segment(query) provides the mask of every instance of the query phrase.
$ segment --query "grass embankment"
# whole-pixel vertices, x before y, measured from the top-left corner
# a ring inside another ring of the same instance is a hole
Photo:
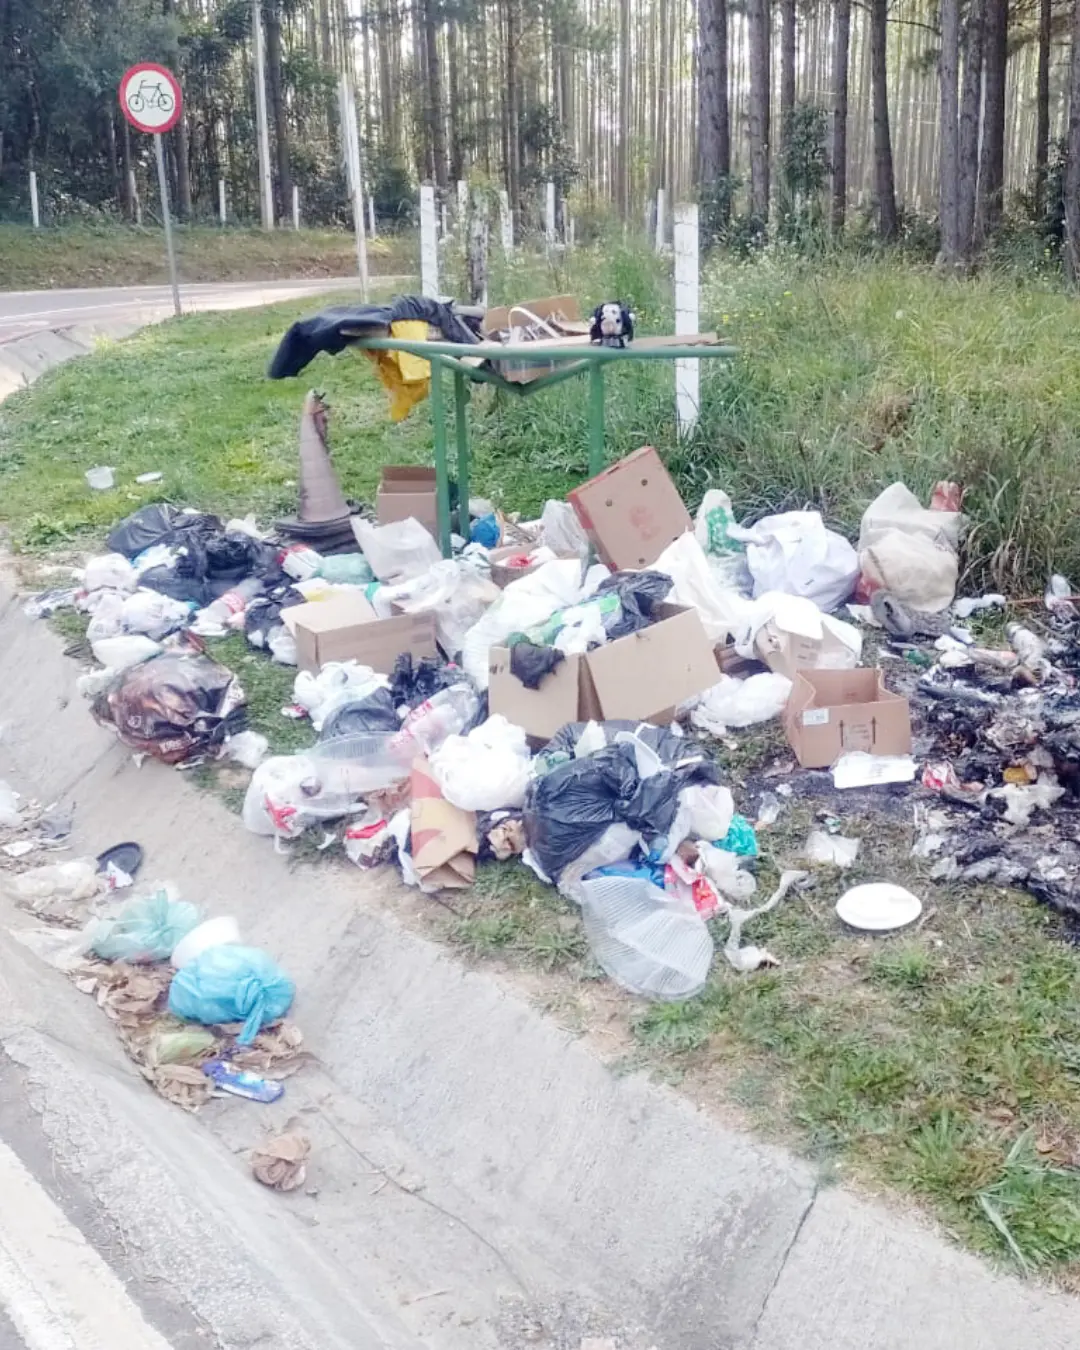
[[[860,809],[842,801],[843,829],[864,841],[853,872],[820,871],[817,887],[759,922],[748,937],[781,957],[781,969],[736,977],[719,958],[706,993],[686,1005],[642,1007],[596,976],[577,919],[558,896],[515,868],[484,869],[476,890],[436,916],[439,931],[473,957],[528,971],[529,989],[570,1026],[593,1035],[612,1059],[665,1074],[706,1104],[736,1111],[847,1176],[915,1198],[971,1246],[1076,1283],[1080,1262],[1080,1064],[1080,960],[1054,916],[1027,898],[988,888],[959,890],[931,883],[927,864],[910,856],[914,830],[908,810]],[[1048,563],[1080,575],[1080,540],[1067,528],[1080,474],[1080,355],[1072,339],[1074,301],[1051,291],[990,279],[944,284],[926,272],[869,263],[811,269],[766,261],[750,267],[716,263],[707,272],[705,323],[735,338],[744,353],[734,367],[705,375],[701,434],[691,447],[675,445],[670,372],[644,366],[613,374],[608,397],[611,454],[651,441],[667,452],[691,503],[709,482],[728,487],[741,514],[817,502],[832,520],[853,531],[866,500],[897,476],[923,494],[939,476],[968,484],[970,579],[1040,586]],[[384,396],[361,357],[322,358],[300,381],[268,384],[262,372],[280,332],[308,304],[167,323],[55,372],[0,410],[0,512],[17,547],[37,553],[91,544],[114,519],[155,497],[268,519],[295,505],[296,421],[302,388],[313,382],[329,394],[336,461],[348,495],[371,498],[381,462],[427,457],[431,430],[424,410],[398,428],[387,422]],[[528,401],[475,394],[475,489],[529,513],[585,474],[586,442],[582,389],[568,386]],[[634,301],[645,329],[669,325],[664,276],[653,258],[618,248],[577,257],[554,275],[525,261],[493,279],[497,298],[573,288],[589,305],[617,294]],[[927,900],[922,926],[895,939],[864,940],[843,932],[831,909],[842,888],[864,878],[905,883]],[[292,679],[232,639],[217,651],[243,673],[255,724],[286,750],[304,733],[278,716]],[[835,799],[793,798],[763,834],[762,895],[782,865],[794,861],[817,811],[839,809]],[[754,816],[764,768],[782,748],[774,736],[744,734],[720,750],[741,809]],[[81,477],[96,462],[116,465],[120,488],[92,495]],[[160,468],[165,484],[137,489],[135,474]]]
[[[163,236],[160,227],[100,226],[64,226],[35,230],[22,226],[0,224],[0,291],[169,283]],[[355,245],[352,232],[310,229],[265,231],[249,228],[176,225],[175,234],[179,276],[182,282],[244,281],[347,276],[357,272]],[[410,235],[369,240],[369,264],[373,274],[401,274],[417,270],[417,242]]]

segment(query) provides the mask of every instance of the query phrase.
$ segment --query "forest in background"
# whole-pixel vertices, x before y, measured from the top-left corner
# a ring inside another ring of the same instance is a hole
[[[698,199],[709,236],[749,247],[775,233],[805,240],[845,229],[910,241],[960,266],[1018,221],[1053,252],[1067,235],[1080,239],[1080,97],[1070,100],[1070,85],[1080,84],[1079,0],[375,0],[116,0],[0,0],[0,216],[26,218],[28,172],[37,170],[48,220],[136,214],[132,187],[152,205],[154,196],[150,139],[130,131],[116,104],[118,77],[135,60],[160,60],[178,71],[185,93],[184,122],[165,139],[176,208],[183,219],[213,219],[223,178],[232,218],[251,221],[259,215],[252,19],[262,22],[277,217],[290,218],[293,183],[300,189],[305,221],[332,224],[349,218],[342,162],[338,79],[347,73],[355,94],[367,178],[382,227],[410,221],[418,181],[433,181],[451,204],[461,178],[508,190],[522,230],[538,223],[540,184],[552,180],[584,239],[612,219],[642,224],[662,186],[670,201]]]

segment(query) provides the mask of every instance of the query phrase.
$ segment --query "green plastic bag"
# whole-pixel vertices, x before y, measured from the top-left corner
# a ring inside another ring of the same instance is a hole
[[[168,959],[177,943],[201,921],[202,915],[198,908],[190,903],[170,899],[167,890],[163,889],[149,897],[134,899],[126,903],[115,917],[96,921],[89,933],[89,949],[105,960],[147,964]]]

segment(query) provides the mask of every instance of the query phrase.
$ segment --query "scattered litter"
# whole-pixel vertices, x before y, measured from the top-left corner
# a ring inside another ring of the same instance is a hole
[[[22,822],[22,817],[19,807],[20,796],[5,780],[0,780],[0,828],[11,829],[18,828]]]
[[[210,948],[223,945],[240,945],[241,939],[239,927],[235,919],[230,916],[216,916],[196,924],[179,937],[167,955],[175,969],[183,969]]]
[[[725,676],[701,697],[691,712],[691,722],[696,727],[718,737],[726,736],[729,728],[744,728],[772,720],[782,712],[788,700],[792,687],[792,681],[781,673],[754,674],[744,681]]]
[[[32,852],[37,846],[36,841],[30,840],[18,840],[3,846],[3,851],[7,856],[17,859],[25,856]]]
[[[149,471],[136,476],[135,481],[137,485],[146,485],[162,481],[164,477],[163,473],[159,471]]]
[[[143,850],[138,843],[128,841],[110,847],[99,854],[96,861],[99,872],[114,879],[121,875],[127,877],[129,882],[138,874],[143,862]]]
[[[254,770],[264,761],[269,749],[268,737],[248,729],[229,738],[225,746],[225,752],[229,759],[247,769]]]
[[[922,912],[922,902],[907,889],[891,883],[867,883],[848,890],[836,903],[836,914],[850,927],[869,932],[885,932],[905,927],[915,921]]]
[[[896,783],[908,783],[914,780],[916,769],[915,762],[910,755],[886,755],[872,754],[861,751],[848,751],[837,760],[832,770],[833,784],[837,789],[861,788]]]
[[[295,1122],[290,1122],[285,1131],[264,1141],[253,1150],[251,1160],[253,1174],[257,1180],[267,1187],[286,1192],[296,1190],[304,1184],[307,1174],[307,1162],[311,1152],[311,1141]]]
[[[731,966],[739,972],[748,973],[763,967],[779,965],[779,961],[765,949],[751,945],[741,946],[742,930],[746,923],[775,908],[793,886],[807,878],[807,872],[792,869],[782,872],[777,888],[767,901],[755,908],[748,910],[731,906],[726,916],[730,926],[728,936],[723,949],[725,957]]]
[[[210,1060],[202,1064],[202,1071],[220,1091],[256,1102],[269,1104],[279,1100],[285,1091],[284,1085],[276,1080],[267,1079],[246,1070],[240,1070],[221,1060]]]
[[[200,912],[194,905],[174,898],[167,889],[161,889],[151,896],[129,900],[113,918],[95,920],[87,935],[87,947],[103,960],[142,964],[167,960],[176,945],[200,922]]]
[[[962,597],[956,600],[952,607],[952,611],[955,616],[962,620],[966,619],[977,613],[981,613],[994,608],[1005,608],[1007,604],[1006,596],[996,593],[990,593],[979,597]]]
[[[115,484],[115,468],[108,466],[98,466],[85,471],[85,479],[91,490],[100,491],[111,489]]]
[[[804,856],[811,862],[830,864],[842,868],[847,868],[854,864],[858,854],[861,840],[815,830],[810,833],[804,848]]]

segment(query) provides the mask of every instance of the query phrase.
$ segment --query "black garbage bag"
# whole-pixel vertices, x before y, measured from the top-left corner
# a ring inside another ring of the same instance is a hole
[[[222,522],[215,516],[203,513],[183,511],[167,503],[153,503],[143,507],[119,523],[108,536],[107,545],[111,551],[121,553],[131,559],[156,544],[197,546],[194,541],[223,534]],[[204,563],[202,575],[206,576]]]
[[[394,700],[389,689],[381,688],[362,699],[344,704],[332,711],[323,724],[318,740],[323,743],[341,737],[359,733],[396,733],[401,729]]]
[[[615,572],[597,588],[596,597],[611,593],[617,594],[621,604],[621,615],[617,622],[606,630],[609,640],[617,639],[639,630],[653,623],[653,609],[656,604],[663,601],[671,591],[673,584],[672,578],[662,573],[654,571],[636,572]]]
[[[521,641],[511,646],[511,672],[529,689],[538,690],[542,682],[565,658],[565,653],[554,647],[537,645],[527,641]]]
[[[202,653],[171,649],[121,673],[96,697],[91,710],[100,724],[113,726],[122,742],[137,752],[149,754],[166,763],[175,764],[207,752],[246,727],[245,695],[233,672]]]
[[[202,608],[208,603],[210,598],[205,580],[187,573],[178,568],[161,565],[147,570],[140,575],[139,584],[180,601],[195,603],[198,608]]]
[[[249,603],[244,613],[244,631],[250,646],[266,650],[270,633],[282,624],[281,615],[282,610],[306,602],[304,596],[291,585],[283,585],[271,589],[268,594],[254,597]]]
[[[227,581],[231,583],[253,576],[261,577],[276,566],[276,550],[240,530],[211,536],[206,539],[206,576],[213,581]]]
[[[582,855],[611,825],[621,822],[644,837],[647,845],[666,836],[677,812],[679,792],[684,783],[680,774],[663,770],[643,779],[638,774],[633,745],[608,745],[590,756],[565,762],[532,783],[525,802],[524,819],[529,846],[543,871],[557,882],[564,869]]]
[[[412,708],[425,701],[441,690],[466,681],[466,677],[460,667],[448,665],[434,657],[425,657],[416,662],[410,652],[404,652],[397,658],[391,677],[390,689],[395,706],[407,705]]]
[[[717,765],[700,742],[672,732],[669,728],[646,723],[638,723],[627,720],[610,720],[597,723],[604,737],[605,744],[612,745],[620,733],[632,732],[658,755],[665,767],[686,777],[687,782],[716,783],[721,781]],[[541,758],[558,757],[561,753],[573,757],[576,747],[589,722],[567,723],[537,754]]]

